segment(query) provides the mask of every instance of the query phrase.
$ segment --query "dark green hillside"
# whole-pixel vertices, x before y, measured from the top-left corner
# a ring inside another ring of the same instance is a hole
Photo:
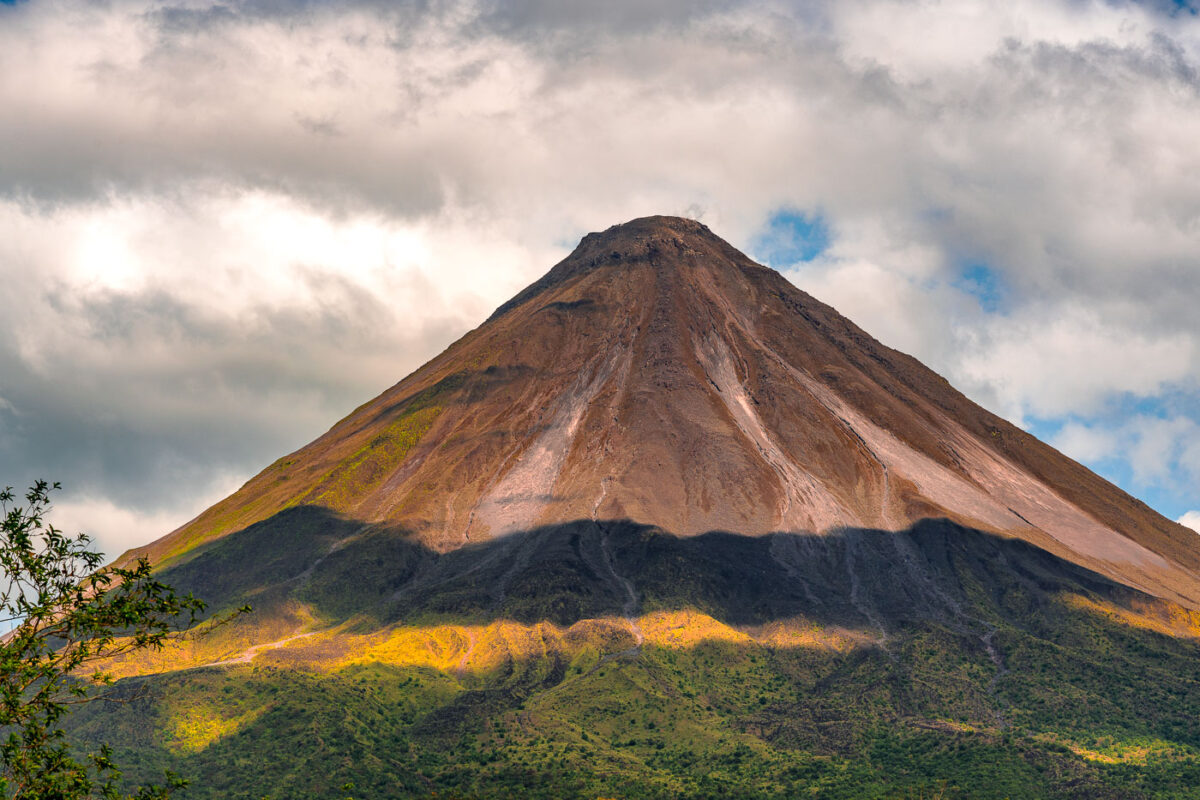
[[[718,533],[684,540],[632,523],[573,523],[439,556],[409,543],[401,533],[328,518],[320,510],[294,510],[210,546],[166,574],[187,588],[221,590],[233,602],[262,598],[257,627],[282,609],[304,608],[319,627],[342,624],[335,636],[320,633],[238,663],[126,680],[115,690],[136,700],[88,707],[73,720],[78,740],[117,739],[119,759],[148,779],[168,766],[192,778],[189,798],[455,797],[1040,797],[1200,797],[1200,655],[1192,613],[1130,590],[1026,544],[934,521],[901,534],[853,531],[821,537],[744,537]],[[283,559],[237,573],[246,585],[229,585],[228,564],[275,541],[286,525],[297,553],[342,535],[341,546],[313,567]],[[638,647],[625,620],[622,577],[639,588],[633,621],[644,640]]]

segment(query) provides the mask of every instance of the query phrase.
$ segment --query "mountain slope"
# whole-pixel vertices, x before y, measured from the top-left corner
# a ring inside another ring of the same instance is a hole
[[[796,797],[1196,797],[1200,780],[1200,562],[1194,536],[1062,455],[974,404],[917,361],[887,347],[692,221],[654,216],[589,235],[568,258],[432,361],[178,530],[122,558],[149,555],[166,581],[226,609],[251,602],[255,613],[153,654],[115,663],[117,704],[89,707],[72,720],[77,741],[111,741],[133,777],[152,778],[167,766],[193,779],[192,798],[329,797],[351,784],[365,797]]]
[[[154,778],[166,766],[192,779],[191,798],[328,797],[352,782],[356,797],[546,797],[844,797],[1094,798],[1193,797],[1200,774],[1200,615],[1110,581],[1025,543],[933,520],[903,532],[849,530],[822,535],[739,536],[722,532],[682,538],[636,524],[580,521],[440,554],[422,549],[386,528],[358,535],[359,523],[313,509],[295,509],[229,537],[165,577],[211,596],[236,585],[271,586],[249,596],[258,609],[242,628],[231,626],[149,660],[116,666],[119,674],[153,674],[120,682],[114,690],[121,702],[90,707],[74,719],[77,740],[114,743],[133,777]],[[344,543],[307,571],[302,565],[339,535]]]
[[[754,263],[694,221],[653,216],[586,236],[575,252],[429,364],[346,418],[314,443],[271,465],[235,494],[143,552],[156,559],[177,554],[295,505],[316,504],[367,522],[399,525],[439,552],[542,525],[581,519],[629,519],[683,536],[719,529],[749,534],[828,531],[845,526],[899,531],[924,518],[945,517],[973,528],[1021,538],[1110,577],[1193,606],[1200,601],[1194,534],[1154,512],[1069,459],[974,404],[914,359],[882,346],[836,312]]]

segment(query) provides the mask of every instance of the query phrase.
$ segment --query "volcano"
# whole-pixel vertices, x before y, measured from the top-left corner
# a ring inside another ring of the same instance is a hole
[[[587,235],[570,255],[437,357],[181,528],[121,558],[148,557],[167,579],[225,609],[250,601],[256,613],[205,638],[116,666],[120,691],[158,687],[120,710],[84,713],[77,736],[136,729],[120,752],[146,769],[165,763],[194,778],[196,796],[326,796],[343,780],[386,798],[452,790],[467,796],[507,796],[517,785],[532,796],[841,796],[913,796],[942,787],[974,796],[1152,796],[1154,785],[1185,785],[1199,768],[1200,552],[1193,532],[1165,518],[1052,448],[972,402],[912,357],[897,352],[690,219],[650,216]],[[138,720],[157,721],[149,740]]]
[[[315,442],[270,466],[232,496],[141,552],[154,559],[220,537],[296,505],[320,506],[368,523],[394,523],[437,552],[572,520],[630,519],[683,537],[716,530],[752,535],[856,528],[897,531],[937,517],[1026,541],[1127,584],[1195,605],[1200,599],[1195,534],[1163,517],[1029,435],[969,401],[919,361],[881,345],[844,317],[738,252],[696,220],[651,216],[587,236],[570,256],[435,359],[343,420]]]

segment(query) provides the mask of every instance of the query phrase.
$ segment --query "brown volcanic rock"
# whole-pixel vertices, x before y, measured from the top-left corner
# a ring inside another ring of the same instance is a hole
[[[320,505],[359,521],[393,523],[436,552],[574,519],[629,520],[684,536],[719,530],[755,535],[781,531],[821,533],[843,528],[905,530],[924,518],[944,517],[966,527],[1020,539],[1133,587],[1195,607],[1200,601],[1200,562],[1191,532],[1157,514],[1078,464],[968,400],[915,359],[883,346],[833,310],[749,259],[694,220],[650,216],[586,236],[572,254],[439,356],[352,414],[311,444],[270,466],[231,496],[163,539],[138,551],[165,560],[296,505]]]

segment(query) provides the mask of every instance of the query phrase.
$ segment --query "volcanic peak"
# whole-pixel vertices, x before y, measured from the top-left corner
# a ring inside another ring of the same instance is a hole
[[[603,231],[586,234],[572,252],[541,278],[498,308],[490,317],[489,321],[541,294],[576,277],[598,269],[618,268],[623,269],[646,264],[676,278],[679,272],[700,259],[709,265],[733,262],[743,269],[764,270],[711,231],[707,226],[696,220],[674,216],[654,215],[635,219],[612,226]]]
[[[697,252],[710,248],[727,249],[728,245],[701,222],[692,219],[660,215],[639,218],[612,226],[605,231],[586,234],[566,261],[577,260],[589,261],[596,265],[608,261],[641,260],[674,251],[680,253]]]

